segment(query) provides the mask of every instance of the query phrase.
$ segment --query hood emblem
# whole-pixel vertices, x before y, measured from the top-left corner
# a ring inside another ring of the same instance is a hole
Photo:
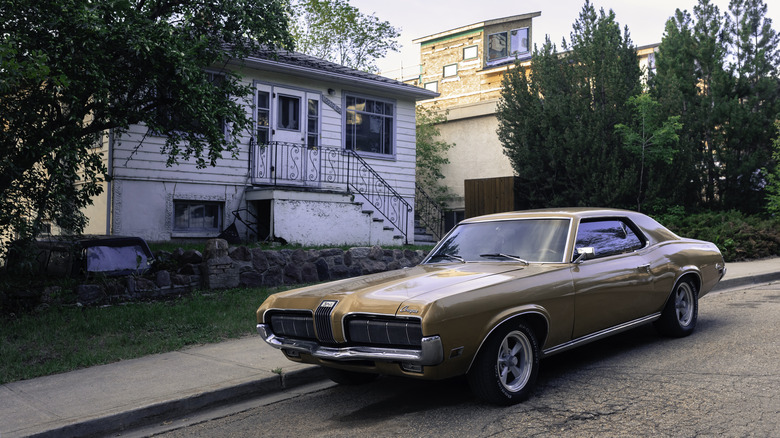
[[[419,313],[419,310],[417,309],[411,308],[408,306],[404,306],[397,312],[402,313],[406,313],[415,314]]]
[[[320,308],[327,309],[332,309],[339,302],[336,300],[324,300],[326,301],[322,301],[318,307]]]

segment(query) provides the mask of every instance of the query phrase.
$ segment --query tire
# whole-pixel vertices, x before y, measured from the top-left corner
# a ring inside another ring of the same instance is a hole
[[[540,349],[534,332],[522,324],[506,324],[490,335],[480,351],[468,375],[468,379],[472,392],[480,399],[498,405],[512,405],[526,400],[530,395],[534,387],[538,373],[540,360]]]
[[[676,285],[663,310],[660,319],[655,322],[655,326],[661,334],[672,337],[684,337],[690,335],[694,330],[697,322],[698,312],[698,291],[694,282],[689,280],[682,280]]]
[[[334,368],[326,367],[322,367],[327,377],[338,384],[352,386],[365,384],[375,380],[378,376],[378,374],[357,372]]]

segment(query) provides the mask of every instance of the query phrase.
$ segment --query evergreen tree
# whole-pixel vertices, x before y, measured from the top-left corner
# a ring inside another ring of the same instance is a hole
[[[587,0],[571,32],[571,46],[563,40],[564,53],[558,53],[556,47],[547,39],[542,49],[535,49],[529,72],[519,67],[505,75],[501,99],[498,106],[499,136],[520,182],[519,196],[523,207],[566,206],[604,206],[627,207],[633,206],[638,178],[636,161],[621,144],[621,139],[614,129],[615,124],[628,123],[632,114],[627,101],[641,91],[638,59],[627,29],[622,32],[613,12],[597,11]]]
[[[688,208],[717,205],[719,197],[717,184],[720,178],[719,158],[722,153],[722,133],[716,128],[724,123],[726,112],[724,105],[727,99],[730,82],[723,65],[725,50],[724,34],[722,28],[722,18],[717,7],[704,0],[694,8],[695,23],[687,11],[677,10],[674,17],[667,21],[664,35],[656,59],[656,73],[651,79],[651,93],[659,102],[667,115],[680,115],[683,126],[679,134],[679,153],[675,158],[672,168],[679,172],[678,186],[668,188],[674,196],[669,197],[667,206],[680,205]]]
[[[774,123],[780,111],[780,106],[777,74],[780,63],[780,37],[772,28],[770,19],[766,18],[767,6],[760,0],[732,0],[729,6],[730,16],[726,22],[733,62],[730,66],[733,80],[733,86],[728,107],[728,122],[723,126],[725,138],[722,162],[724,168],[723,203],[725,208],[733,208],[749,213],[762,211],[766,179],[760,168],[766,167],[772,156],[772,140],[775,135]]]
[[[728,13],[723,14],[707,0],[701,0],[694,8],[694,21],[687,12],[677,10],[674,18],[669,20],[658,54],[656,75],[651,80],[652,92],[669,115],[680,114],[683,128],[680,134],[681,158],[688,157],[677,168],[695,171],[685,192],[690,194],[682,205],[724,209],[737,209],[749,213],[762,211],[767,174],[761,170],[769,165],[768,172],[772,172],[771,146],[775,133],[773,124],[780,110],[777,74],[779,62],[778,45],[780,41],[771,26],[771,20],[765,18],[767,7],[759,0],[732,0]]]

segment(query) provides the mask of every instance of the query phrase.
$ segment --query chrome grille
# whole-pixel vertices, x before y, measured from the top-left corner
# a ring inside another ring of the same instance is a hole
[[[415,320],[354,318],[347,322],[347,336],[349,342],[360,344],[379,345],[386,345],[410,347],[420,347],[422,342],[422,331],[420,322]]]
[[[316,339],[313,319],[310,314],[282,313],[275,313],[270,316],[270,323],[273,333],[278,336],[303,339]]]
[[[314,316],[314,320],[316,328],[317,338],[324,343],[334,343],[336,342],[333,334],[331,316],[337,302],[338,301],[323,301],[315,311]]]

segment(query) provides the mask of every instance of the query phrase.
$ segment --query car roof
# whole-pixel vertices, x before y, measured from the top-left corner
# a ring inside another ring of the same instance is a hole
[[[570,208],[553,208],[519,211],[491,214],[465,219],[463,223],[498,220],[536,218],[548,218],[552,217],[571,218],[579,218],[607,216],[630,216],[642,214],[627,210],[603,208],[576,207]]]
[[[681,238],[647,215],[634,211],[618,209],[585,207],[574,207],[570,208],[550,208],[491,214],[465,219],[460,223],[473,223],[504,220],[540,218],[558,218],[582,220],[586,218],[605,217],[627,217],[636,225],[641,228],[650,243],[654,243],[671,240],[677,240]]]

